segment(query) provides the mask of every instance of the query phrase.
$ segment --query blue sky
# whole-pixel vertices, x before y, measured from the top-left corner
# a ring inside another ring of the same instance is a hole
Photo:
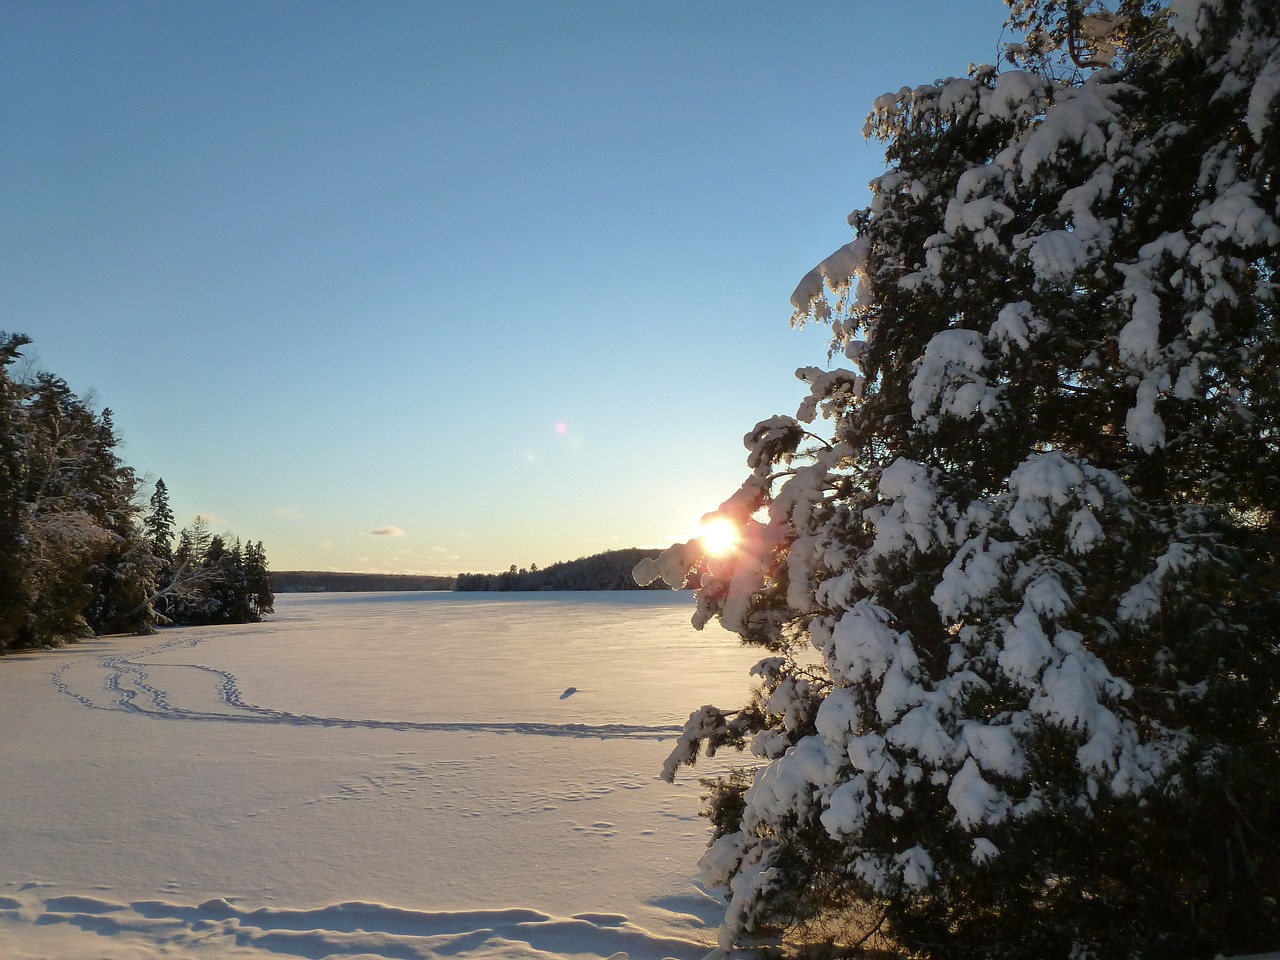
[[[801,275],[851,236],[844,216],[867,201],[866,183],[884,168],[879,146],[862,141],[860,127],[875,96],[995,60],[1005,10],[1000,0],[849,0],[845,3],[599,2],[22,2],[0,4],[0,328],[32,336],[37,363],[114,410],[124,458],[147,478],[164,477],[181,523],[202,512],[219,529],[264,542],[273,568],[441,572],[496,570],[687,538],[745,476],[741,435],[766,416],[793,412],[803,393],[793,369],[826,363],[823,329],[790,330],[788,297]]]

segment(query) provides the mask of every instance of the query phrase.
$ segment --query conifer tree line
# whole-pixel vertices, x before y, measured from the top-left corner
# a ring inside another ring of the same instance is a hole
[[[863,132],[885,144],[887,171],[871,184],[870,205],[849,215],[854,238],[804,278],[793,296],[794,321],[829,323],[835,370],[801,369],[812,393],[795,414],[762,421],[746,435],[748,479],[718,510],[743,526],[737,555],[705,560],[694,625],[715,621],[761,649],[755,697],[738,709],[704,707],[692,713],[664,776],[720,747],[750,751],[741,771],[706,782],[714,838],[702,860],[705,879],[729,898],[720,943],[726,949],[785,934],[936,959],[1200,958],[1280,948],[1280,260],[1280,3],[1267,0],[1010,0],[1006,64],[880,96]],[[636,577],[683,584],[702,557],[694,540],[639,566]]]
[[[251,622],[272,610],[273,598],[263,546],[211,534],[203,519],[176,533],[164,480],[157,481],[146,513],[140,505],[141,481],[117,454],[118,440],[109,408],[97,413],[59,377],[46,372],[18,373],[23,348],[32,342],[26,335],[0,332],[0,654],[16,649],[57,645],[96,633],[152,631],[157,625]]]
[[[191,525],[178,532],[175,543],[172,512],[169,507],[167,488],[162,478],[157,481],[143,525],[148,543],[161,563],[151,604],[160,623],[176,625],[199,625],[256,622],[273,610],[274,593],[262,541],[241,544],[241,540],[211,533],[204,517],[197,516]]]

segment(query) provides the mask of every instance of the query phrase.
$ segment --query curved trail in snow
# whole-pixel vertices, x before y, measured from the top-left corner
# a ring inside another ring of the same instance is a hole
[[[264,707],[244,701],[237,678],[232,673],[199,663],[176,663],[148,664],[143,661],[176,649],[197,647],[206,637],[176,638],[127,655],[115,654],[96,657],[102,678],[98,689],[86,691],[84,683],[73,684],[68,676],[74,667],[85,667],[82,661],[68,661],[52,672],[51,681],[58,691],[91,709],[133,713],[159,719],[395,730],[425,732],[484,732],[572,738],[662,740],[681,734],[680,725],[653,725],[569,723],[526,721],[409,721],[315,716]],[[181,706],[174,682],[161,685],[156,673],[193,672],[214,683],[218,702],[216,709]]]

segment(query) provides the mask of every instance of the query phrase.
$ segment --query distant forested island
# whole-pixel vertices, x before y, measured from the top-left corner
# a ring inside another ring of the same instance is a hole
[[[664,583],[640,587],[632,576],[633,569],[643,559],[657,557],[660,551],[637,548],[629,548],[606,552],[570,561],[556,563],[541,569],[535,564],[519,569],[513,564],[506,572],[494,574],[480,574],[462,573],[457,576],[454,589],[458,591],[526,591],[615,590],[668,589]]]
[[[336,592],[445,591],[453,589],[455,577],[405,574],[359,573],[323,571],[271,571],[270,575],[275,593]]]
[[[270,577],[275,593],[321,592],[455,591],[468,592],[668,589],[664,584],[641,587],[633,579],[632,570],[643,559],[656,557],[660,551],[637,548],[627,548],[557,563],[540,569],[535,563],[524,569],[513,565],[506,571],[499,573],[460,573],[456,577],[404,574],[358,573],[321,571],[270,571]]]

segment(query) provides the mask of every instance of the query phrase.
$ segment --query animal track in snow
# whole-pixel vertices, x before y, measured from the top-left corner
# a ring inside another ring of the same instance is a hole
[[[431,732],[478,732],[595,739],[633,739],[664,740],[680,734],[680,725],[643,725],[619,723],[556,723],[536,721],[412,721],[321,716],[278,710],[245,701],[237,679],[232,673],[201,663],[151,662],[158,656],[184,647],[194,650],[208,638],[199,636],[178,638],[148,647],[128,655],[114,654],[66,662],[53,671],[51,681],[58,691],[91,709],[131,713],[160,719]],[[578,691],[572,686],[560,696],[565,699]]]

